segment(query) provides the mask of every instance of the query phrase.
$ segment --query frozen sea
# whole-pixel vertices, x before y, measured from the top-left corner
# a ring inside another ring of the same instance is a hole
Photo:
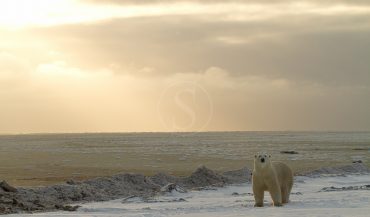
[[[21,186],[48,185],[63,182],[71,178],[78,179],[86,179],[98,176],[108,176],[119,173],[131,172],[152,175],[158,172],[163,172],[179,176],[188,175],[202,164],[216,171],[227,171],[241,168],[245,166],[252,167],[254,153],[262,150],[267,151],[273,156],[273,160],[286,162],[295,171],[312,169],[324,166],[332,166],[349,164],[356,160],[360,160],[370,167],[370,132],[200,132],[198,133],[98,133],[76,134],[44,134],[22,135],[0,135],[0,174],[11,184]],[[293,150],[299,153],[294,155],[280,154],[284,150]]]

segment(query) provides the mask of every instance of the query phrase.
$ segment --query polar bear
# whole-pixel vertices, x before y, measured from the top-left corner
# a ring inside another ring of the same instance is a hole
[[[292,171],[286,164],[279,162],[270,162],[271,155],[264,153],[257,153],[254,158],[254,169],[252,175],[252,182],[253,190],[255,201],[255,207],[263,207],[264,194],[265,190],[269,192],[272,198],[274,206],[282,206],[282,204],[289,202],[289,197],[293,184],[293,175]]]

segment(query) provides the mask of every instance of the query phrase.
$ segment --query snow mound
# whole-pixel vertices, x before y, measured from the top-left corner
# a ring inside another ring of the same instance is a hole
[[[331,176],[341,176],[357,174],[366,174],[370,173],[370,168],[369,168],[365,165],[361,163],[354,163],[350,165],[349,165],[334,167],[325,167],[321,168],[311,171],[299,173],[296,175],[300,176],[304,176],[311,177],[316,178],[314,177]]]

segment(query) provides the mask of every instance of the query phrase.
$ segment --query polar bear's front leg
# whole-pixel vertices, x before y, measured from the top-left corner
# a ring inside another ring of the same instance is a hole
[[[266,187],[262,180],[261,176],[257,174],[254,171],[252,178],[252,182],[253,192],[255,200],[255,207],[263,207],[264,193],[264,192],[266,189]]]
[[[271,195],[273,201],[273,205],[276,206],[282,206],[282,203],[281,194],[280,190],[275,190],[277,191],[273,190],[275,191],[270,191],[270,195]]]
[[[281,187],[282,201],[283,205],[284,203],[288,203],[289,201],[289,194],[291,194],[287,191],[289,191],[286,186],[282,186],[284,187]]]
[[[255,200],[255,205],[253,206],[258,207],[263,207],[264,193],[264,192],[263,188],[259,187],[258,188],[256,184],[254,184],[253,187],[253,192]]]

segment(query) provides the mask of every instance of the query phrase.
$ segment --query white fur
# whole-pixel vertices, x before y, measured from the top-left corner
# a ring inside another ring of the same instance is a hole
[[[289,197],[293,184],[293,174],[290,168],[286,164],[279,162],[271,162],[271,155],[264,152],[255,155],[254,165],[254,169],[252,179],[253,190],[255,199],[255,206],[259,207],[263,206],[264,191],[268,191],[273,199],[274,206],[280,206],[284,203],[289,203]]]

